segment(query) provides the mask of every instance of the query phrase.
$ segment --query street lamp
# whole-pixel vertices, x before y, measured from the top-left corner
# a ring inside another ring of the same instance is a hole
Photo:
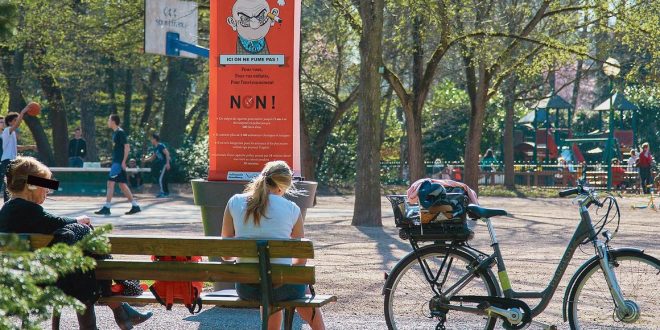
[[[609,97],[610,106],[609,131],[606,150],[607,174],[607,189],[611,191],[612,183],[612,153],[614,137],[614,109],[613,100],[614,96],[613,89],[613,79],[619,74],[620,70],[620,66],[619,62],[615,59],[610,57],[606,59],[605,63],[603,63],[603,72],[607,75],[609,79],[610,91],[610,99]]]

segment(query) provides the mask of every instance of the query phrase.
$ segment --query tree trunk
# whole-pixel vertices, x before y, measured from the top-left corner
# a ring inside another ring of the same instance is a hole
[[[126,70],[124,89],[124,98],[123,123],[122,127],[126,134],[130,136],[131,128],[131,112],[132,100],[133,84],[132,69],[128,68]]]
[[[144,110],[140,120],[140,127],[143,128],[148,124],[151,114],[154,103],[154,99],[156,87],[158,82],[159,74],[158,70],[152,68],[149,75],[149,80],[147,84],[145,84],[146,90],[146,95],[144,103]]]
[[[168,64],[167,85],[164,97],[164,105],[163,122],[160,131],[161,139],[173,150],[181,147],[185,133],[185,112],[188,99],[190,95],[191,77],[196,71],[195,63],[191,59],[179,58],[168,58]]]
[[[503,140],[504,148],[504,160],[505,180],[504,184],[507,189],[515,189],[514,153],[514,108],[516,95],[515,93],[517,82],[517,76],[513,76],[508,79],[503,91],[504,99],[503,105],[506,112],[505,117],[504,142]]]
[[[465,151],[465,165],[464,182],[478,193],[478,181],[480,173],[479,166],[479,157],[486,107],[488,100],[488,89],[490,78],[483,64],[479,63],[478,69],[474,64],[474,59],[471,55],[464,58],[466,66],[466,78],[468,94],[470,99],[471,107],[471,113]]]
[[[85,158],[88,161],[96,162],[99,161],[99,154],[98,147],[96,141],[96,128],[94,110],[90,106],[92,102],[88,102],[83,98],[80,105],[81,113],[81,126],[83,137],[87,143],[87,154]]]
[[[378,69],[382,64],[382,43],[384,4],[384,0],[356,1],[362,21],[362,28],[359,48],[361,57],[360,72],[360,106],[358,118],[359,127],[358,136],[357,168],[354,213],[351,225],[360,226],[382,226],[380,202],[380,140],[380,86],[381,76]]]
[[[9,103],[8,112],[20,112],[26,106],[26,102],[24,98],[20,84],[20,80],[23,74],[24,62],[24,54],[21,50],[11,52],[6,49],[0,49],[2,61],[2,71],[7,82],[7,87],[9,95]],[[38,149],[38,156],[40,161],[49,166],[54,165],[53,154],[49,140],[40,121],[37,117],[25,116],[25,122],[32,134]]]
[[[198,135],[203,122],[204,122],[205,117],[207,117],[207,111],[200,111],[197,116],[195,120],[191,129],[190,138],[193,142],[197,141]]]
[[[300,110],[301,135],[301,168],[302,174],[307,180],[312,181],[316,181],[316,161],[315,163],[312,150],[312,146],[309,135],[309,128],[307,123],[304,109]]]
[[[117,112],[116,97],[115,80],[115,76],[114,61],[110,59],[107,64],[106,71],[107,79],[106,81],[108,90],[109,98],[109,107],[112,114],[116,114]]]
[[[48,101],[53,140],[55,165],[64,167],[68,165],[68,125],[64,100],[62,92],[60,88],[51,74],[49,74],[48,70],[43,67],[39,69],[39,77],[40,85]]]
[[[413,52],[412,56],[413,60],[412,73],[412,96],[409,103],[403,106],[407,118],[406,123],[408,134],[408,162],[410,173],[410,181],[412,182],[425,177],[424,157],[422,147],[421,113],[425,102],[426,94],[422,89],[424,74],[424,50],[422,36],[422,31],[424,24],[422,17],[418,13],[413,19],[412,30]]]
[[[204,89],[202,95],[198,99],[195,104],[191,109],[186,115],[185,122],[185,127],[187,127],[192,121],[195,116],[200,112],[208,112],[209,95],[208,87]]]
[[[416,110],[411,109],[405,111],[406,117],[407,144],[408,158],[408,163],[410,174],[410,181],[411,183],[426,176],[422,146],[422,137],[421,110]],[[403,108],[406,110],[407,106]]]
[[[572,92],[571,100],[571,104],[573,108],[573,110],[577,109],[577,105],[578,101],[582,75],[583,62],[582,58],[577,61],[576,73]]]
[[[408,146],[407,139],[406,122],[405,117],[403,114],[403,108],[397,108],[396,112],[397,120],[401,123],[401,127],[403,134],[399,141],[399,165],[398,174],[399,181],[403,182],[404,180],[408,180],[410,176],[406,176],[405,173],[407,167],[406,162],[408,158]]]

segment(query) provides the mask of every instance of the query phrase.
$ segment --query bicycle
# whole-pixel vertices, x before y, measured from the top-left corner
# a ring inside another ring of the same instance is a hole
[[[556,329],[556,326],[534,321],[535,317],[546,309],[575,252],[581,245],[591,243],[596,254],[579,267],[570,280],[563,299],[563,320],[569,322],[571,329],[660,328],[660,303],[660,261],[636,248],[610,248],[609,243],[614,235],[603,227],[617,218],[615,235],[618,229],[620,215],[616,199],[610,195],[600,200],[595,190],[586,186],[586,180],[578,180],[577,187],[559,192],[560,197],[578,194],[580,221],[550,281],[544,290],[535,292],[515,292],[509,280],[491,218],[508,214],[505,210],[486,208],[471,204],[466,208],[470,217],[484,221],[489,231],[493,253],[488,254],[471,247],[467,242],[472,235],[448,237],[449,231],[444,227],[444,236],[427,229],[428,236],[419,233],[421,226],[410,225],[410,214],[405,213],[405,197],[400,195],[387,196],[393,206],[400,237],[410,242],[414,250],[399,261],[388,275],[383,289],[385,318],[389,329],[422,329],[426,328],[445,329],[493,329],[499,319],[504,329],[521,329],[533,323],[545,329]],[[594,225],[588,209],[593,205],[602,208],[606,207],[607,213]],[[541,299],[533,309],[521,299]],[[424,246],[419,243],[433,242]],[[495,266],[498,277],[493,273]]]

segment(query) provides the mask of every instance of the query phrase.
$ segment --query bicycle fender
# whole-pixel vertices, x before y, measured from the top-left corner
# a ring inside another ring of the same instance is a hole
[[[584,271],[593,263],[598,263],[598,256],[596,255],[586,261],[576,270],[568,284],[565,291],[562,308],[563,321],[567,323],[568,305],[568,298],[575,285],[577,280]],[[629,252],[644,253],[644,250],[637,248],[627,247],[609,250],[610,254],[615,255],[622,252]]]

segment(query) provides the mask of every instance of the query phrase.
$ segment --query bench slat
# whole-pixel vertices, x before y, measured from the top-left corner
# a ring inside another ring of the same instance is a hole
[[[219,237],[182,237],[160,236],[131,236],[109,235],[113,254],[140,255],[179,255],[222,256],[245,257],[257,257],[257,251],[255,240],[223,239]],[[305,238],[300,240],[269,240],[271,258],[284,258],[288,257],[303,258],[314,258],[313,243]]]
[[[111,254],[142,255],[217,256],[250,257],[257,257],[256,244],[254,240],[230,239],[223,239],[219,237],[190,236],[186,237],[158,236],[142,236],[108,235],[111,245]],[[307,239],[299,239],[295,240],[269,240],[269,251],[271,258],[314,258],[314,251],[312,242]],[[32,250],[47,246],[52,239],[52,235],[34,234],[19,234],[24,239],[29,239]]]
[[[252,283],[259,283],[259,268],[258,264],[243,263],[239,264],[223,264],[211,262],[190,263],[186,262],[160,262],[112,260],[97,261],[96,277],[100,279],[123,279],[180,281],[229,282]],[[272,284],[315,284],[315,266],[293,266],[272,264]]]
[[[202,294],[203,305],[214,305],[222,307],[234,307],[257,308],[261,305],[259,301],[248,301],[242,300],[236,296],[213,296],[206,294]],[[275,303],[274,306],[279,307],[320,307],[332,302],[336,302],[338,297],[330,295],[306,295],[305,298]],[[153,295],[148,291],[139,296],[119,296],[103,297],[98,301],[103,303],[112,302],[123,302],[139,304],[158,303]],[[183,301],[174,299],[178,303],[183,303]]]

